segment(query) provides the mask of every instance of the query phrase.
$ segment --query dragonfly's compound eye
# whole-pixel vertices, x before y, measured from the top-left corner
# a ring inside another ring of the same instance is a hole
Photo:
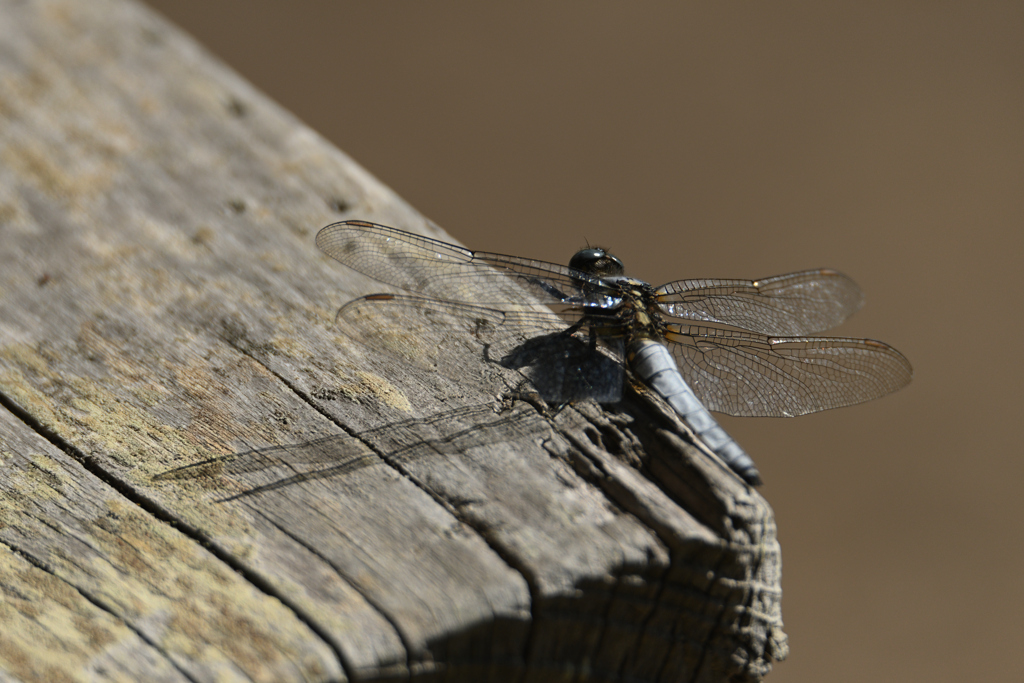
[[[570,260],[569,267],[592,275],[603,277],[618,275],[622,275],[625,268],[619,259],[603,249],[597,248],[589,248],[578,251]]]

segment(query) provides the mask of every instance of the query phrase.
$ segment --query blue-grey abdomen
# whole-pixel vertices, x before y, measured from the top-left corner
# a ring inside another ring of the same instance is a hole
[[[663,344],[650,340],[642,339],[632,343],[627,351],[632,371],[672,407],[707,445],[716,454],[732,469],[751,485],[761,484],[760,475],[752,459],[723,429],[700,402],[682,377],[670,352]]]

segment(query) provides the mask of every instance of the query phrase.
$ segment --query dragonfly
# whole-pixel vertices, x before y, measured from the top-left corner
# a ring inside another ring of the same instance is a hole
[[[738,416],[792,417],[876,399],[908,385],[914,373],[908,360],[890,345],[870,339],[812,336],[838,325],[863,305],[863,293],[853,280],[834,269],[816,269],[754,280],[724,279],[684,279],[657,286],[625,275],[624,263],[605,249],[589,247],[576,252],[567,266],[528,258],[477,251],[360,219],[326,225],[316,236],[316,245],[327,255],[349,268],[410,294],[372,294],[345,304],[337,315],[343,319],[370,306],[400,308],[406,316],[444,312],[498,329],[546,332],[562,338],[588,335],[622,354],[621,364],[672,408],[709,449],[748,484],[759,485],[762,477],[750,456],[716,422],[709,411]]]

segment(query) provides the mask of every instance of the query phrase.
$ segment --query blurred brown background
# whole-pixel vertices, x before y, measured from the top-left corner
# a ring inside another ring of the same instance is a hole
[[[917,373],[911,387],[874,403],[792,420],[723,419],[723,423],[760,465],[777,518],[784,559],[783,612],[792,652],[770,677],[772,682],[1024,680],[1022,546],[1024,462],[1018,431],[1022,404],[1022,303],[1019,266],[1024,250],[1024,2],[714,4],[680,7],[666,3],[437,3],[425,4],[150,0],[153,5],[470,247],[562,262],[587,242],[613,248],[632,274],[655,283],[690,277],[758,277],[824,265],[852,275],[867,292],[867,307],[837,333],[880,338],[909,356]]]

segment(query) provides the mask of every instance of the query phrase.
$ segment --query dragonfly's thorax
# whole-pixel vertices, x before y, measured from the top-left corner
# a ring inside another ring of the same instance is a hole
[[[584,315],[588,318],[592,328],[598,335],[624,338],[627,343],[642,339],[662,341],[665,326],[657,302],[657,295],[653,287],[648,283],[621,275],[603,278],[607,286],[607,290],[604,295],[605,302],[614,302],[610,304],[593,301],[584,307]]]

